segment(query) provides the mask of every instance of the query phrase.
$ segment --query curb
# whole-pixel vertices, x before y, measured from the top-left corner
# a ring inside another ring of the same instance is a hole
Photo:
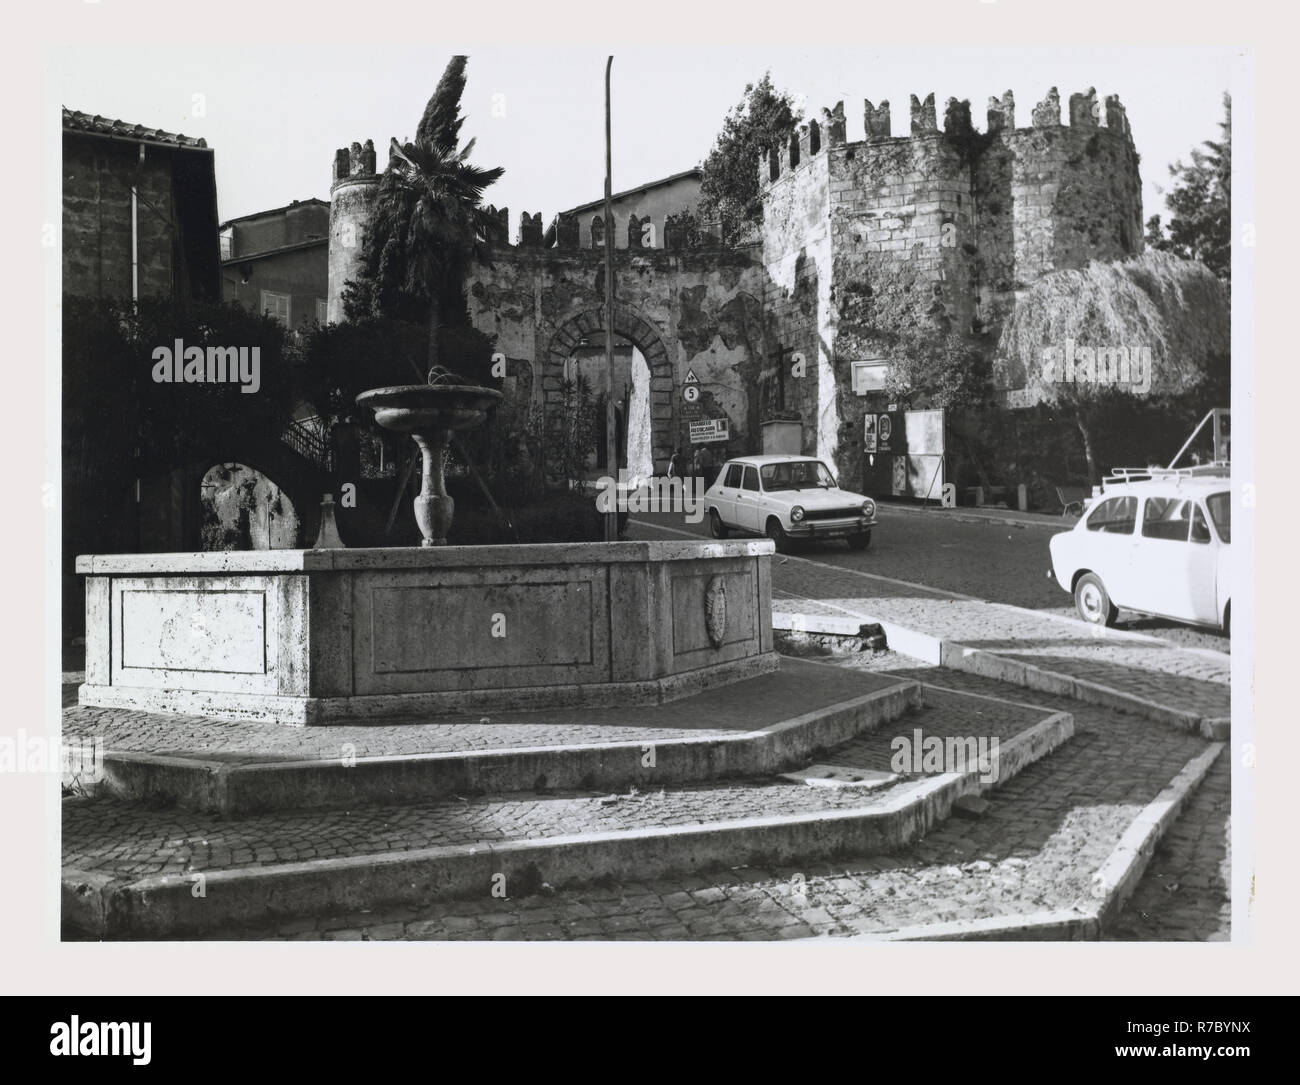
[[[1108,927],[1113,923],[1140,882],[1161,838],[1178,817],[1185,800],[1199,785],[1225,746],[1218,742],[1187,763],[1161,792],[1142,809],[1094,876],[1093,896],[1096,902],[1090,905],[1077,903],[1071,908],[908,927],[889,932],[857,936],[853,941],[997,941],[1100,940]]]
[[[928,507],[890,504],[878,502],[877,509],[885,511],[895,511],[909,515],[938,515],[946,519],[962,522],[974,522],[1000,524],[1011,524],[1060,530],[1068,530],[1077,522],[1077,518],[1071,519],[1060,517],[1039,520],[1015,515],[1002,516],[988,512],[982,513],[978,511],[978,507],[968,507],[960,506],[948,509],[932,506]],[[1007,510],[1014,513],[1019,510]],[[1047,517],[1052,514],[1040,514]]]
[[[802,814],[511,841],[501,844],[452,846],[179,875],[153,875],[128,884],[109,885],[102,875],[93,884],[84,872],[64,871],[64,894],[77,896],[76,910],[64,917],[107,939],[166,938],[287,917],[413,904],[483,894],[502,875],[512,897],[536,893],[544,884],[559,889],[605,878],[652,878],[673,872],[886,852],[911,843],[949,815],[956,799],[990,790],[1061,745],[1074,734],[1073,716],[1055,712],[1001,745],[999,781],[983,783],[980,768],[928,777],[873,809],[820,811]]]
[[[836,745],[895,720],[922,703],[919,682],[900,679],[893,685],[755,730],[702,738],[687,736],[648,743],[638,741],[509,748],[471,753],[454,752],[304,760],[230,761],[126,751],[104,753],[102,792],[126,800],[173,801],[181,807],[235,818],[277,810],[436,800],[458,794],[529,792],[544,778],[547,790],[616,790],[629,786],[680,784],[717,779],[774,775],[805,763],[815,750]],[[653,768],[644,762],[653,750]]]
[[[927,663],[970,673],[1035,690],[1133,713],[1177,729],[1197,734],[1211,741],[1226,741],[1230,735],[1230,719],[1222,717],[1205,717],[1190,711],[1171,708],[1148,699],[1088,680],[1078,678],[915,630],[888,620],[790,612],[773,612],[773,631],[857,636],[863,624],[878,624],[884,631],[890,649]]]

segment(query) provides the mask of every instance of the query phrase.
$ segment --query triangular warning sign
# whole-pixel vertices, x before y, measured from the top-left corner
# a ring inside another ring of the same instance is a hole
[[[689,369],[684,382],[688,384],[694,383],[699,383],[697,376],[694,373],[693,369]]]

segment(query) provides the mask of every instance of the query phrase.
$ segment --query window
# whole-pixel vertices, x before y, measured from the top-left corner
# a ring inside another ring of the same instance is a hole
[[[327,303],[325,299],[317,298],[315,301],[315,318],[317,323],[323,326],[327,323]]]
[[[743,469],[741,464],[730,464],[727,470],[724,486],[732,488],[740,488],[742,479]]]
[[[1096,506],[1088,518],[1086,524],[1087,530],[1111,533],[1132,534],[1135,526],[1137,510],[1137,498],[1132,496],[1108,498]]]
[[[1197,543],[1209,543],[1211,539],[1209,528],[1201,508],[1197,506],[1194,510],[1191,531],[1191,541]]]
[[[767,491],[831,488],[835,487],[835,480],[827,468],[820,461],[791,461],[782,463],[767,464],[762,467],[760,472],[763,488]]]
[[[744,466],[743,489],[755,491],[759,491],[759,482],[757,469],[753,466]]]
[[[851,368],[852,391],[855,395],[864,396],[871,392],[884,391],[889,364],[886,360],[852,361]]]
[[[1206,502],[1210,516],[1214,523],[1220,538],[1225,543],[1230,543],[1230,519],[1231,497],[1227,491],[1209,496]]]
[[[290,295],[265,290],[260,292],[261,304],[261,312],[272,317],[288,327],[290,318]]]
[[[1188,499],[1147,497],[1143,515],[1142,533],[1144,537],[1173,541],[1187,541],[1189,536],[1192,502]]]

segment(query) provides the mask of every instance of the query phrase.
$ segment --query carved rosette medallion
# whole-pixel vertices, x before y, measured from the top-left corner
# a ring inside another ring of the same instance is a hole
[[[715,575],[708,582],[704,596],[706,631],[711,644],[716,648],[721,646],[726,632],[727,609],[724,577]]]

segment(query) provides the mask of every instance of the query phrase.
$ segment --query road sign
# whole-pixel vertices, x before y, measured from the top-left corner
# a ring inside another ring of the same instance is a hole
[[[683,389],[683,398],[687,404],[692,404],[698,401],[700,394],[700,390],[697,384],[686,384]]]
[[[689,438],[691,443],[709,443],[717,441],[725,441],[729,439],[728,420],[715,418],[689,422]]]
[[[694,373],[692,368],[688,370],[684,383],[689,384],[698,384],[699,382],[697,377]]]

